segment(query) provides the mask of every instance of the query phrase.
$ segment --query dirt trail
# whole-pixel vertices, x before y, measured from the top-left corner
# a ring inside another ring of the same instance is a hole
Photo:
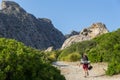
[[[116,75],[111,77],[110,76],[106,76],[105,73],[106,68],[107,70],[107,64],[105,63],[98,63],[92,64],[93,68],[93,69],[89,71],[89,75],[86,79],[84,76],[84,73],[82,68],[82,64],[81,66],[77,65],[80,63],[78,62],[58,62],[60,61],[52,63],[55,64],[53,65],[57,67],[61,70],[61,74],[63,74],[65,76],[66,80],[120,80],[120,75]]]

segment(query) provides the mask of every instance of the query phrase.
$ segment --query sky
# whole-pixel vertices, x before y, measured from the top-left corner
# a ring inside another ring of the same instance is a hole
[[[120,28],[120,0],[12,0],[19,4],[19,5],[29,13],[33,14],[36,18],[47,18],[51,20],[54,27],[61,31],[63,34],[67,34],[74,30],[77,31],[81,31],[83,29],[88,27],[94,23],[100,22],[104,23],[109,31],[114,31]],[[0,4],[2,1],[3,0],[0,0]]]

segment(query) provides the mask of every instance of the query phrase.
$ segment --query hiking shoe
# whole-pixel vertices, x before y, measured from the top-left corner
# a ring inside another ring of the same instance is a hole
[[[86,78],[88,76],[83,76]]]

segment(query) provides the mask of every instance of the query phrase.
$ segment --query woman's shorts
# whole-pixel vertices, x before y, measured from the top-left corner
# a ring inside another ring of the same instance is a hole
[[[83,64],[83,69],[88,69],[88,64]]]

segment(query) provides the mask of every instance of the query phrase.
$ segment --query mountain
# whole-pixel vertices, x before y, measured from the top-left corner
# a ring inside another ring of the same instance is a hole
[[[92,39],[102,34],[107,33],[109,32],[105,25],[106,24],[100,23],[95,23],[93,24],[89,27],[82,30],[78,35],[74,35],[65,40],[65,41],[62,46],[61,49],[63,49],[69,46],[74,43],[83,41]]]
[[[25,45],[30,46],[34,48],[41,49],[45,49],[51,46],[53,46],[55,50],[56,49],[60,48],[63,43],[65,39],[64,35],[57,29],[54,27],[51,21],[52,20],[50,20],[46,18],[38,18],[38,19],[34,16],[33,15],[28,13],[21,7],[20,6],[20,5],[14,2],[10,1],[2,1],[1,7],[2,9],[0,11],[0,37],[11,38],[16,40],[19,41],[23,42]]]

